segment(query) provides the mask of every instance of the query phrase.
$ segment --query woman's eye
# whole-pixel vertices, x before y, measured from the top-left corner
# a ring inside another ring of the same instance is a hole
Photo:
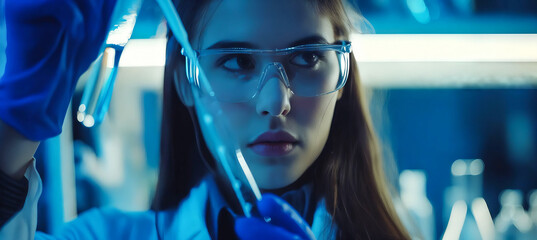
[[[313,67],[317,64],[320,59],[319,55],[313,52],[303,52],[294,55],[291,60],[291,63],[303,67]]]
[[[249,56],[244,54],[238,54],[240,55],[235,55],[227,57],[223,62],[221,65],[226,69],[232,71],[238,71],[251,70],[255,68],[255,64],[253,59]]]

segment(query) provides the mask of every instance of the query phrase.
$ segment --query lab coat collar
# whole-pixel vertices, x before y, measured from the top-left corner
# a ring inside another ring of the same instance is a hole
[[[165,211],[157,214],[162,239],[216,239],[218,235],[218,231],[225,227],[226,231],[230,230],[234,234],[233,223],[220,227],[218,223],[219,217],[224,219],[220,221],[232,220],[236,217],[235,213],[229,208],[219,189],[213,176],[208,173],[198,185],[191,189],[190,193],[180,204],[178,208]],[[336,226],[331,223],[331,216],[326,210],[324,200],[321,200],[316,203],[311,202],[307,206],[314,206],[312,221],[308,221],[317,239],[334,239],[334,235]],[[222,210],[228,211],[230,215],[221,214]],[[284,195],[284,199],[289,200]]]

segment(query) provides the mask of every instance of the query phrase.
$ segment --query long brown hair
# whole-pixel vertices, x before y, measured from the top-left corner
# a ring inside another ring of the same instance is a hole
[[[327,142],[321,154],[312,167],[317,199],[323,198],[337,230],[336,235],[337,239],[410,239],[409,235],[396,214],[391,200],[390,191],[385,175],[377,138],[373,128],[360,82],[357,64],[352,55],[349,78],[341,98],[336,105],[333,121]],[[201,137],[197,135],[198,124],[194,114],[190,114],[190,109],[181,103],[176,91],[173,78],[174,70],[184,68],[184,58],[180,56],[177,41],[170,35],[167,48],[167,59],[165,71],[162,128],[161,141],[161,161],[157,189],[152,208],[156,211],[176,207],[209,169],[214,169],[214,163]],[[313,2],[320,14],[330,17],[337,38],[347,40],[352,30],[352,25],[340,0],[317,0]],[[176,6],[188,33],[192,35],[210,0],[185,0],[177,2]]]

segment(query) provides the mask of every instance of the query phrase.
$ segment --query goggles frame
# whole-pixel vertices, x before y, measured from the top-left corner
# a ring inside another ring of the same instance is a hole
[[[189,84],[202,92],[206,92],[211,96],[215,96],[214,92],[211,88],[209,83],[204,80],[200,80],[200,76],[205,76],[200,69],[202,69],[198,61],[200,57],[219,54],[247,54],[280,55],[285,55],[299,51],[329,51],[331,50],[342,54],[341,60],[339,62],[342,80],[339,83],[335,90],[308,97],[314,97],[329,94],[338,91],[345,85],[348,78],[350,59],[350,54],[352,51],[352,44],[348,41],[338,41],[337,43],[331,44],[308,44],[279,49],[261,49],[239,48],[222,48],[208,49],[194,50],[195,55],[195,59],[192,59],[187,56],[184,48],[181,49],[181,53],[185,58],[185,64],[186,74]],[[258,88],[256,92],[244,101],[230,101],[233,102],[245,102],[254,98],[259,90]],[[290,88],[288,79],[286,81],[286,87]],[[276,63],[282,65],[278,62],[273,62]]]

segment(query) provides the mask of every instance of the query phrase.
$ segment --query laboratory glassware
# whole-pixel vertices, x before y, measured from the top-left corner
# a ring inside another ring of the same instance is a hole
[[[144,0],[117,0],[111,19],[111,26],[105,43],[102,48],[101,53],[90,69],[89,78],[84,88],[83,95],[77,113],[77,120],[87,127],[91,127],[100,124],[108,111],[116,78],[119,68],[119,62],[125,47],[131,37],[141,5]]]
[[[537,239],[537,189],[533,189],[535,190],[530,191],[529,196],[529,214],[532,220],[533,224],[532,236],[534,236],[534,239]]]
[[[446,190],[446,205],[449,210],[449,218],[446,229],[444,232],[442,239],[460,239],[464,240],[469,239],[495,239],[495,233],[494,224],[487,205],[482,195],[484,163],[481,159],[459,159],[454,162],[451,167],[452,181],[452,186]]]
[[[426,240],[431,240],[436,239],[436,233],[433,207],[426,195],[426,176],[423,170],[405,170],[400,173],[399,179],[401,194],[401,199],[409,214],[420,233],[421,237]]]
[[[249,218],[253,215],[260,216],[256,209],[256,202],[261,199],[261,193],[249,168],[240,148],[233,144],[233,141],[224,142],[223,139],[232,139],[233,135],[226,126],[228,123],[225,117],[212,115],[204,104],[200,103],[200,92],[195,88],[193,83],[190,82],[195,103],[196,114],[203,131],[208,146],[212,146],[216,154],[215,158],[220,163],[240,205],[244,215]],[[183,47],[182,54],[194,60],[193,64],[198,65],[195,53],[188,40],[188,35],[180,18],[173,4],[170,0],[156,0],[160,7],[175,38]],[[210,88],[202,68],[197,68],[198,81]],[[221,108],[216,100],[211,106],[213,113],[222,113]],[[178,81],[175,86],[178,86]]]
[[[525,240],[536,239],[530,235],[532,235],[533,224],[529,214],[525,210],[523,207],[523,195],[521,190],[507,189],[501,192],[500,197],[501,208],[499,213],[494,220],[495,220],[496,233],[497,239],[503,240],[504,239]]]

